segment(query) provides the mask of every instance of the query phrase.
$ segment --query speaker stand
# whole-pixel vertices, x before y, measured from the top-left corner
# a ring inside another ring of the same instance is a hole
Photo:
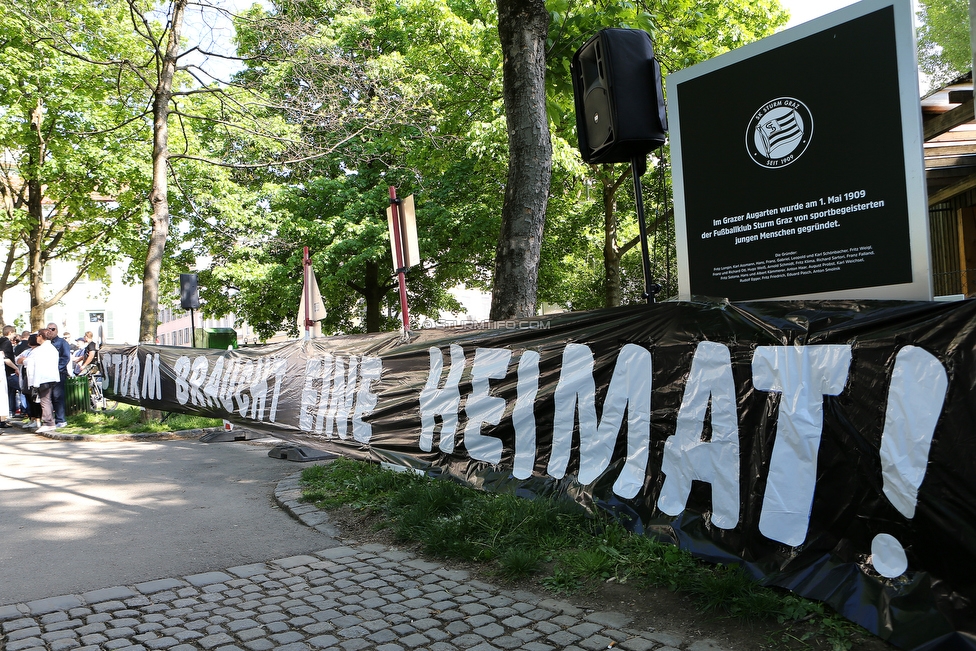
[[[643,203],[641,177],[647,170],[646,153],[642,156],[635,156],[631,159],[631,163],[639,234],[641,245],[644,282],[645,289],[644,294],[647,304],[653,304],[655,300],[655,295],[661,290],[661,286],[653,281],[649,253]]]

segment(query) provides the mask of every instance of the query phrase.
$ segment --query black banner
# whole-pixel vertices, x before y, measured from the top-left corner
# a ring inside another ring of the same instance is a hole
[[[405,342],[396,334],[336,337],[224,351],[158,346],[104,347],[100,357],[108,393],[149,408],[219,417],[305,445],[350,456],[451,475],[479,488],[536,494],[565,494],[588,506],[610,511],[634,531],[668,538],[706,560],[740,564],[759,581],[827,602],[853,621],[904,649],[976,649],[976,358],[976,302],[810,302],[658,304],[416,332]]]

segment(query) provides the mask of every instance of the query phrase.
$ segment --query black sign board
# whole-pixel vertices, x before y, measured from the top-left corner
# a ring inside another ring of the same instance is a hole
[[[682,299],[707,295],[738,300],[804,297],[931,298],[920,111],[910,5],[907,0],[868,0],[670,76],[668,80]]]

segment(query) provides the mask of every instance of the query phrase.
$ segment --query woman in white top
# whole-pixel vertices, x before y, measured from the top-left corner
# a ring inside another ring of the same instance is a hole
[[[25,411],[26,419],[25,427],[29,429],[35,429],[41,426],[41,408],[39,403],[34,400],[27,375],[26,361],[32,351],[36,349],[40,344],[40,339],[37,334],[30,333],[26,339],[27,343],[27,348],[23,350],[17,357],[16,362],[21,369],[21,392],[24,397],[27,407]]]
[[[55,424],[52,397],[53,388],[60,380],[60,373],[58,367],[59,352],[50,341],[56,336],[56,332],[46,329],[41,329],[38,334],[39,346],[32,351],[25,361],[29,384],[37,391],[42,413],[42,426],[37,429],[38,433],[55,431]]]

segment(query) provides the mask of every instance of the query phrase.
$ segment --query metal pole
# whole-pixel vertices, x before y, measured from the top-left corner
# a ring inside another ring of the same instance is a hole
[[[972,58],[971,57],[972,65],[976,66],[976,0],[969,0],[970,33],[970,42]],[[974,74],[974,79],[976,79],[976,72]],[[976,71],[976,67],[972,69]]]
[[[310,292],[308,270],[310,264],[309,251],[309,246],[303,247],[303,285],[304,307],[304,317],[305,337],[306,341],[310,339]]]
[[[191,337],[192,347],[196,348],[195,329],[194,309],[190,307],[191,325]]]
[[[390,201],[392,216],[394,247],[397,269],[402,320],[404,333],[409,332],[409,316],[405,280],[405,273],[400,202],[394,186],[389,186]]]
[[[646,158],[634,156],[631,161],[635,199],[641,246],[645,292],[643,293],[648,304],[654,303],[654,297],[660,287],[652,281],[646,225],[645,223],[641,181],[641,176],[646,170]]]

